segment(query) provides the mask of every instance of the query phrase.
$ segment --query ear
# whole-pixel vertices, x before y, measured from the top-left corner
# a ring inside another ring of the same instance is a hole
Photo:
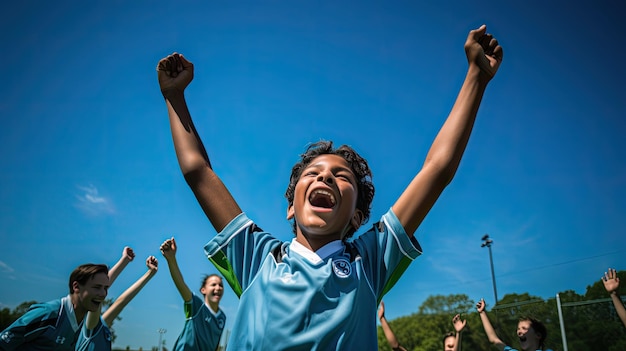
[[[358,209],[355,209],[351,220],[351,224],[355,230],[358,230],[362,224],[363,223],[364,215],[362,211]]]
[[[80,290],[78,281],[73,281],[72,284],[72,289],[73,293],[78,293],[79,291]]]
[[[202,287],[201,287],[200,291],[202,295],[206,295],[205,290],[206,290],[204,286]]]
[[[295,215],[294,208],[293,204],[292,204],[288,206],[287,213],[287,220],[289,220],[293,219]]]

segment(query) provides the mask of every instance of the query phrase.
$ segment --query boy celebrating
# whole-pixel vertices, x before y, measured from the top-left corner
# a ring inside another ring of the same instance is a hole
[[[78,334],[80,325],[88,311],[94,312],[98,310],[102,301],[106,298],[109,285],[108,268],[105,264],[85,264],[78,267],[71,273],[69,281],[69,295],[58,300],[32,305],[26,313],[18,319],[0,334],[0,349],[5,350],[64,350],[73,351]]]
[[[288,200],[287,217],[294,224],[295,240],[284,243],[262,230],[245,215],[214,171],[204,147],[191,119],[184,96],[184,90],[193,78],[193,64],[179,54],[173,54],[161,60],[157,68],[160,87],[166,102],[177,158],[184,176],[203,210],[219,234],[205,246],[205,252],[241,299],[239,309],[228,346],[228,350],[338,350],[342,349],[367,350],[377,348],[375,315],[378,303],[421,250],[413,234],[455,174],[468,141],[484,91],[500,66],[503,50],[483,26],[469,32],[465,45],[469,67],[465,80],[449,116],[433,143],[422,168],[388,212],[365,233],[350,241],[346,240],[368,219],[374,191],[367,162],[348,146],[333,147],[332,142],[321,142],[311,145],[293,168],[286,195]]]
[[[102,315],[100,308],[95,312],[88,312],[76,345],[76,351],[106,351],[112,348],[111,332],[110,328],[115,320],[124,308],[134,298],[156,273],[158,269],[158,260],[153,256],[149,256],[146,260],[146,266],[148,269],[139,279],[119,296]],[[112,285],[123,269],[134,259],[135,255],[131,248],[125,246],[122,256],[118,262],[109,272],[110,285]]]

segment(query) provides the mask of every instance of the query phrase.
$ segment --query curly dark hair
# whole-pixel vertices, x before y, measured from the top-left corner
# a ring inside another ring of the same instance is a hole
[[[295,189],[297,183],[304,169],[318,156],[328,154],[339,156],[346,160],[355,176],[357,183],[357,189],[358,193],[356,206],[363,214],[361,225],[369,221],[371,205],[375,191],[372,181],[372,174],[370,169],[366,160],[362,157],[350,146],[344,145],[334,148],[332,141],[323,140],[310,144],[307,148],[304,153],[300,155],[300,160],[293,166],[288,187],[285,193],[289,206],[293,205]],[[356,231],[359,227],[350,229],[344,239],[350,238]],[[292,228],[295,235],[296,232],[296,222],[292,219]]]

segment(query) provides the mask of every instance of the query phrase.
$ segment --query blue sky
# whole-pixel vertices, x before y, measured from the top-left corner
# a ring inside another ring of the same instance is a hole
[[[182,303],[158,248],[163,240],[174,235],[180,247],[178,261],[189,287],[197,291],[203,274],[215,272],[201,248],[215,233],[181,176],[172,145],[165,104],[158,90],[155,68],[159,59],[177,50],[195,64],[196,77],[186,92],[190,109],[216,169],[245,212],[265,229],[286,240],[292,239],[283,196],[291,166],[309,142],[327,138],[353,146],[371,163],[376,191],[370,224],[386,211],[419,169],[434,136],[448,114],[467,70],[463,46],[468,31],[485,23],[505,49],[504,62],[487,91],[467,150],[456,177],[416,233],[424,251],[385,299],[390,319],[413,313],[429,295],[461,293],[494,304],[488,252],[480,247],[482,235],[490,233],[499,298],[514,291],[548,298],[565,289],[581,293],[609,267],[626,269],[623,217],[626,212],[625,79],[623,40],[625,10],[615,1],[587,3],[525,1],[507,5],[500,2],[380,2],[358,1],[179,2],[119,1],[97,2],[23,2],[0,14],[3,66],[0,100],[2,165],[0,169],[0,307],[12,308],[26,300],[48,301],[66,294],[70,270],[83,262],[115,263],[125,245],[133,247],[138,256],[111,288],[109,297],[116,297],[145,272],[144,258],[152,254],[160,259],[161,270],[124,311],[114,326],[119,337],[115,345],[149,348],[158,342],[157,328],[166,328],[167,347],[171,347],[184,322]],[[221,304],[232,328],[238,301],[229,288]]]

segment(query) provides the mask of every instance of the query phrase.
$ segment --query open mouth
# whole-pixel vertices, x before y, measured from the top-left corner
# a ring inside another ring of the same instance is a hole
[[[333,208],[336,203],[334,195],[330,192],[326,190],[321,189],[317,189],[312,192],[309,198],[309,202],[315,207],[328,208]]]

